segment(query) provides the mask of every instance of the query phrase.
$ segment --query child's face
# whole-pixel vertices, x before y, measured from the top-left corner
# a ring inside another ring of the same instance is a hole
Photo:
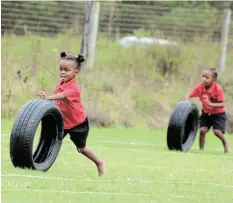
[[[202,73],[201,80],[202,84],[206,87],[210,87],[215,80],[214,76],[213,78],[213,73],[212,72],[208,70],[204,70]]]
[[[64,60],[60,60],[59,66],[60,70],[60,77],[63,82],[66,82],[73,78],[79,71],[77,70],[75,62],[71,60],[66,60],[62,59]]]

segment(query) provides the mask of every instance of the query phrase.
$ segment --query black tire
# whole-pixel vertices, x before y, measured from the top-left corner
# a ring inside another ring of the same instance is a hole
[[[58,107],[52,102],[48,100],[32,100],[23,105],[14,122],[13,127],[11,132],[10,147],[10,155],[12,163],[15,167],[28,168],[43,171],[47,171],[52,165],[56,159],[60,149],[62,141],[64,129],[63,128],[63,118],[61,113]],[[36,130],[41,121],[41,133],[39,142],[33,154],[33,142]]]
[[[192,102],[186,101],[182,101],[177,104],[172,113],[169,122],[167,132],[167,145],[170,150],[177,150],[187,152],[191,147],[195,139],[198,128],[199,120],[199,116],[198,109],[195,104],[190,103]]]

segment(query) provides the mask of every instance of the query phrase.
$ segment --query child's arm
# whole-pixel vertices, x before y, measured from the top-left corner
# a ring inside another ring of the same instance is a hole
[[[215,108],[223,108],[224,106],[224,102],[214,103],[210,101],[207,95],[204,95],[205,100],[208,105]]]
[[[48,95],[46,99],[51,100],[62,100],[66,99],[66,96],[62,93],[59,93],[49,96]]]
[[[49,96],[47,96],[45,92],[38,90],[37,91],[37,95],[41,97],[42,99],[55,100],[62,100],[66,99],[66,97],[64,93],[59,93]]]
[[[191,93],[189,93],[185,96],[185,100],[188,100],[193,97],[199,97],[200,93],[200,85],[197,85],[197,86],[193,88],[190,92]]]
[[[224,107],[224,103],[223,102],[221,103],[210,103],[209,105],[216,108],[223,108]]]
[[[184,100],[189,100],[192,96],[191,97],[189,92],[184,98],[186,99]]]
[[[224,92],[222,88],[220,86],[217,90],[217,95],[216,102],[214,102],[214,103],[210,101],[208,96],[205,95],[204,98],[207,104],[212,107],[217,108],[223,108],[224,106]]]

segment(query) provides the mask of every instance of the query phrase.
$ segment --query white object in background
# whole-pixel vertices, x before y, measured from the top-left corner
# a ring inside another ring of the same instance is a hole
[[[153,45],[162,45],[166,46],[167,45],[171,45],[178,46],[178,44],[176,42],[163,39],[156,38],[152,37],[143,37],[139,38],[135,36],[128,36],[121,38],[119,41],[120,44],[124,47],[129,47],[134,44],[138,44]]]

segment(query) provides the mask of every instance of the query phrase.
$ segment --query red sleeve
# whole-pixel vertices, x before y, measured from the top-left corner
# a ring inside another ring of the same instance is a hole
[[[217,102],[224,102],[224,92],[222,88],[221,87],[218,89],[217,98]]]
[[[63,91],[64,95],[65,95],[67,100],[71,101],[76,100],[80,101],[80,89],[76,87],[71,87]]]
[[[201,95],[201,84],[198,85],[192,89],[189,95],[190,99],[192,97],[200,97]]]
[[[57,84],[57,85],[54,90],[54,92],[53,90],[54,94],[57,94],[60,84],[61,83]]]

